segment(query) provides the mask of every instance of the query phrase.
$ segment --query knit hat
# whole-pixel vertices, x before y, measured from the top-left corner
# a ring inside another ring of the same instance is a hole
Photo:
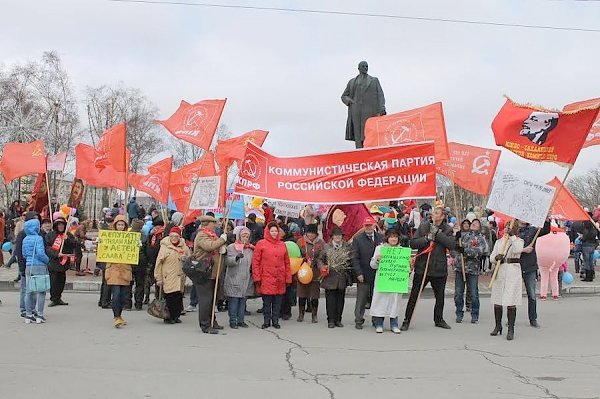
[[[306,234],[310,233],[317,234],[318,234],[318,229],[316,224],[310,224],[306,226],[305,231]]]
[[[242,228],[238,229],[237,228],[236,226],[235,235],[237,240],[240,240],[243,233],[251,234],[251,230],[244,226],[237,226]]]
[[[177,235],[181,236],[182,232],[181,228],[178,226],[174,226],[170,229],[169,234],[179,234]]]
[[[131,231],[136,232],[140,232],[142,229],[144,225],[144,221],[143,220],[135,219],[131,221]]]

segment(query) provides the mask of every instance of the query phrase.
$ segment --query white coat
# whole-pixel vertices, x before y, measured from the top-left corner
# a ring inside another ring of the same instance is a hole
[[[400,301],[402,297],[402,294],[396,293],[386,293],[378,292],[376,288],[379,275],[378,272],[375,277],[375,287],[371,304],[370,313],[369,311],[370,316],[397,318],[400,312]],[[377,270],[379,266],[379,262],[377,258],[381,253],[381,247],[384,245],[389,245],[384,243],[376,247],[370,263],[371,268]]]

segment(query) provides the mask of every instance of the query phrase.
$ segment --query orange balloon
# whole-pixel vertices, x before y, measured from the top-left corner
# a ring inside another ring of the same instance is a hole
[[[301,258],[290,258],[290,266],[291,274],[293,275],[297,273],[301,266],[303,262],[303,259]]]
[[[303,284],[310,284],[313,278],[313,272],[312,268],[308,263],[304,262],[301,266],[297,273],[298,281]]]

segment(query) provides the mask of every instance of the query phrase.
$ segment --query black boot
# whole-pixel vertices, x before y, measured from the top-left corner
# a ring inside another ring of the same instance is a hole
[[[503,309],[501,305],[494,305],[495,324],[495,328],[494,329],[490,334],[492,336],[501,335],[502,333],[502,321]]]
[[[303,322],[305,313],[305,309],[302,307],[300,307],[299,310],[299,314],[297,320],[297,322]]]
[[[507,308],[508,323],[508,327],[507,340],[513,340],[514,336],[514,331],[516,316],[516,307],[512,306],[511,306]]]

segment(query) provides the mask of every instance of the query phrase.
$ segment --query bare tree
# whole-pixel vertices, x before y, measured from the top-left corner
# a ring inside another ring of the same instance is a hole
[[[45,52],[40,62],[28,62],[24,64],[16,64],[7,69],[0,69],[0,145],[9,142],[28,142],[38,139],[44,140],[46,149],[51,155],[63,151],[72,152],[79,122],[75,97],[73,93],[69,76],[62,64],[59,56],[54,52]],[[50,177],[55,189],[56,173]],[[7,189],[7,195],[15,195],[11,191],[15,191],[13,186],[13,190]],[[16,190],[21,193],[18,179]]]
[[[172,153],[174,157],[174,167],[179,168],[184,165],[193,162],[199,158],[204,154],[204,150],[190,143],[185,142],[174,137],[170,137],[170,144],[172,149]],[[218,140],[224,140],[230,138],[232,133],[231,132],[226,124],[220,124],[217,128],[211,144],[210,150],[214,151]]]
[[[95,88],[87,87],[85,91],[85,99],[89,129],[88,133],[94,146],[103,132],[110,127],[119,123],[125,122],[127,126],[127,147],[131,150],[130,172],[138,173],[152,161],[154,157],[164,149],[164,144],[160,134],[160,130],[153,122],[158,116],[158,108],[144,96],[140,90],[133,88],[126,87],[121,84],[115,87],[110,87],[105,85]],[[108,189],[102,189],[102,206],[108,206],[112,203],[109,200],[110,194]]]
[[[582,205],[591,209],[593,209],[600,204],[600,164],[585,174],[568,179],[566,186]]]

